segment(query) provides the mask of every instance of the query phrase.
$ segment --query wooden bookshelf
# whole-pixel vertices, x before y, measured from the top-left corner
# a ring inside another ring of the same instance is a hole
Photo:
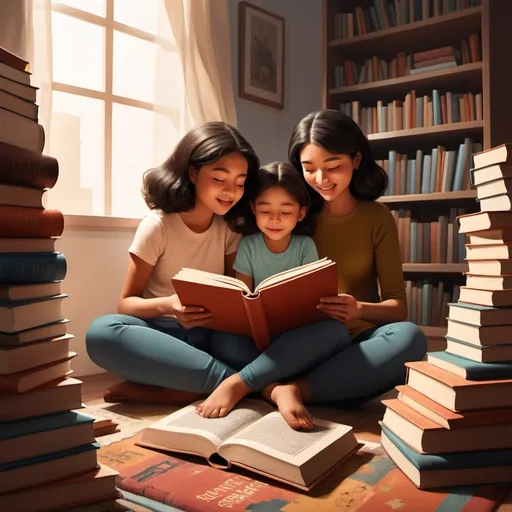
[[[358,100],[362,101],[374,98],[377,91],[380,99],[387,100],[402,96],[412,89],[420,93],[424,93],[436,87],[442,87],[455,92],[482,89],[482,71],[483,67],[481,62],[477,62],[417,75],[412,75],[351,86],[329,89],[329,95],[334,96],[338,95],[343,97],[344,101]]]
[[[482,94],[483,121],[473,121],[367,134],[376,159],[386,159],[390,149],[413,158],[417,150],[429,151],[438,146],[455,151],[466,138],[482,143],[484,150],[512,140],[510,121],[512,117],[512,90],[508,78],[508,49],[512,44],[512,30],[509,23],[512,18],[512,1],[480,0],[482,5],[349,38],[335,39],[334,20],[336,13],[355,13],[356,6],[367,9],[376,4],[371,0],[324,0],[323,77],[323,107],[339,109],[341,104],[357,102],[363,107],[376,106],[378,101],[389,104],[395,100],[402,100],[413,89],[418,96],[429,95],[435,88],[443,94],[448,92]],[[388,62],[400,52],[411,54],[448,46],[460,47],[460,43],[474,33],[480,33],[482,60],[439,70],[341,87],[335,86],[334,69],[345,61],[363,62],[375,56]],[[404,209],[411,210],[420,222],[429,222],[453,208],[464,208],[469,212],[478,210],[475,190],[383,196],[379,199],[393,210]],[[467,263],[403,263],[403,270],[407,280],[419,281],[424,279],[452,284],[463,284]],[[443,338],[446,333],[446,327],[422,326],[429,338]],[[393,4],[392,0],[386,0],[386,4]]]
[[[434,147],[441,142],[446,145],[451,146],[457,142],[461,142],[466,137],[482,138],[484,126],[484,121],[469,121],[436,126],[407,129],[403,130],[369,134],[368,138],[372,143],[372,148],[376,156],[380,157],[392,148],[400,152],[406,152],[418,149],[425,149]]]
[[[388,196],[384,196],[379,199],[379,201],[385,203],[404,204],[422,202],[449,202],[452,206],[454,202],[458,203],[460,202],[467,203],[467,199],[476,199],[476,190],[466,190],[464,191],[447,192],[422,194],[412,194]]]

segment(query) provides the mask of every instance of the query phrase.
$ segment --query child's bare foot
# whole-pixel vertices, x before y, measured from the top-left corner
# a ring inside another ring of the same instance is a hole
[[[214,418],[226,416],[240,400],[253,390],[245,385],[238,374],[235,374],[223,381],[210,395],[204,402],[197,406],[196,410],[199,415],[208,418]]]
[[[296,383],[288,383],[286,384],[278,384],[271,390],[270,395],[271,400],[276,403],[281,414],[290,427],[297,430],[312,430],[314,423],[313,418],[304,406],[299,388]]]

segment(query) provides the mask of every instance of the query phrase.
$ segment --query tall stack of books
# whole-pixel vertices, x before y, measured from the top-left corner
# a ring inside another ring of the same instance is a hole
[[[76,354],[70,350],[71,335],[67,333],[68,320],[63,317],[62,304],[66,297],[61,288],[67,270],[65,256],[55,250],[55,242],[64,230],[64,218],[62,212],[44,208],[45,190],[55,186],[59,171],[57,159],[42,154],[45,133],[38,121],[38,107],[35,102],[37,90],[30,85],[28,63],[0,47],[0,510],[25,512],[64,509],[68,510],[76,505],[116,499],[118,495],[114,483],[116,472],[98,464],[93,418],[72,410],[82,408],[81,391],[82,382],[71,377],[71,362]]]
[[[399,393],[397,399],[382,401],[387,407],[382,422],[382,445],[395,464],[420,488],[512,482],[512,143],[474,154],[474,167],[471,171],[471,181],[476,188],[480,212],[459,216],[459,232],[467,235],[466,254],[469,270],[466,276],[466,286],[461,286],[458,302],[449,304],[446,350],[428,353],[426,361],[407,363],[407,385],[397,387]]]

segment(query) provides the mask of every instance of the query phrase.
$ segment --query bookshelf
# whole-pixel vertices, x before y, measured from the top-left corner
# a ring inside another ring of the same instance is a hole
[[[477,102],[470,117],[462,114],[456,120],[445,124],[421,122],[420,126],[406,125],[406,114],[404,109],[404,126],[390,130],[391,123],[382,114],[376,131],[374,119],[372,129],[366,131],[376,158],[386,163],[391,150],[411,160],[417,151],[427,152],[441,146],[443,150],[455,152],[468,138],[479,147],[486,149],[512,140],[512,102],[509,98],[511,87],[507,78],[507,50],[512,42],[512,32],[509,21],[512,17],[512,2],[491,0],[324,0],[323,25],[323,107],[345,110],[365,129],[368,125],[364,110],[387,105],[389,111],[393,102],[402,101],[405,109],[404,97],[414,91],[413,101],[431,94],[435,88],[440,95],[472,96],[480,101],[480,115],[475,116]],[[463,186],[449,188],[442,191],[410,190],[414,186],[407,182],[407,193],[396,192],[396,185],[380,199],[393,211],[408,211],[420,223],[435,222],[436,215],[449,215],[449,222],[454,223],[453,211],[462,212],[477,211],[476,192],[470,188],[466,174],[470,165],[467,159]],[[410,255],[403,259],[405,281],[432,281],[454,289],[462,283],[466,269],[460,245],[456,262],[441,258],[440,262],[411,262]],[[414,54],[442,48],[452,46],[460,50],[455,67],[435,66],[424,72],[409,72],[417,65]],[[479,58],[461,59],[463,42],[477,33],[479,38]],[[422,325],[423,330],[435,344],[440,344],[447,330],[444,325]],[[405,53],[408,67],[404,73],[390,72],[390,63],[400,53]],[[377,71],[373,63],[372,78],[360,70],[372,59],[378,59]],[[346,61],[352,61],[348,67],[357,71],[350,81]],[[417,124],[417,109],[411,121]],[[403,172],[409,173],[411,168],[406,166]]]

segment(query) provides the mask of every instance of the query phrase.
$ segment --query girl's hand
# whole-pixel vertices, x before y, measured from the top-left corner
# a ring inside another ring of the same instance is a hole
[[[361,312],[362,310],[361,303],[356,300],[352,295],[345,294],[341,294],[337,296],[321,298],[317,308],[329,315],[333,319],[343,322],[347,322],[361,317]]]
[[[202,307],[196,306],[183,306],[176,294],[169,297],[170,303],[171,313],[175,315],[177,320],[183,327],[188,328],[197,327],[203,325],[212,320],[212,314],[207,311]]]

